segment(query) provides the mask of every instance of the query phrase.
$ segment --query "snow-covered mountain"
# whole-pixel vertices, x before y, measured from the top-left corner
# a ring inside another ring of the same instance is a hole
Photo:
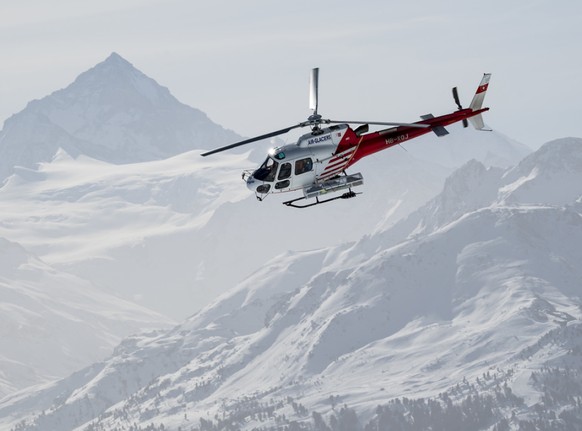
[[[172,95],[116,54],[78,77],[71,85],[31,104],[6,121],[0,136],[0,237],[19,245],[43,262],[36,266],[38,287],[53,285],[54,273],[82,289],[100,289],[103,297],[91,292],[81,310],[103,310],[103,303],[118,301],[111,294],[182,320],[276,256],[289,250],[312,250],[360,238],[376,226],[384,230],[437,194],[451,168],[471,157],[504,165],[517,162],[527,149],[496,133],[478,133],[458,128],[445,138],[427,137],[420,144],[432,147],[413,156],[414,141],[407,146],[408,152],[399,147],[363,161],[356,166],[364,173],[366,185],[357,199],[300,212],[282,206],[279,196],[258,204],[240,180],[241,169],[256,167],[260,148],[245,154],[222,154],[212,158],[200,158],[198,148],[210,148],[239,139],[235,134],[211,123],[202,112],[179,103]],[[24,373],[15,371],[28,363],[24,358],[10,356],[11,345],[0,342],[0,356],[7,358],[6,391],[45,381],[101,357],[123,336],[142,326],[168,321],[137,307],[135,313],[144,313],[144,324],[123,326],[128,315],[122,312],[93,319],[91,311],[75,318],[80,330],[64,332],[58,342],[63,347],[46,363],[47,367]],[[4,283],[24,295],[9,306],[31,315],[39,315],[18,273],[0,273]],[[108,339],[108,343],[96,343],[88,356],[75,335],[93,327],[95,339]],[[53,316],[69,313],[53,307],[30,327],[54,326]],[[3,315],[5,328],[19,327],[22,318],[17,312]],[[30,357],[41,357],[45,345],[31,342],[25,350]],[[437,148],[450,155],[441,160],[428,155]],[[116,332],[110,328],[119,324],[122,328]],[[99,318],[107,322],[93,326]]]
[[[226,130],[210,121],[204,113],[181,103],[172,96],[169,91],[135,68],[118,54],[112,53],[107,59],[79,76],[71,85],[39,100],[31,101],[25,109],[5,121],[3,129],[0,133],[0,181],[12,173],[14,166],[33,168],[36,163],[50,161],[60,147],[73,157],[83,154],[95,159],[117,164],[163,159],[193,149],[208,149],[239,138],[234,132]]]
[[[0,398],[26,386],[65,377],[72,372],[108,356],[121,339],[133,333],[170,326],[173,322],[166,317],[129,302],[121,300],[94,287],[90,282],[52,268],[17,244],[0,237]]]
[[[582,181],[582,141],[578,138],[563,138],[547,143],[535,152],[526,157],[514,167],[507,170],[494,167],[488,167],[475,160],[471,160],[451,175],[445,182],[443,191],[424,206],[396,224],[393,229],[384,232],[384,241],[388,240],[387,236],[391,237],[390,242],[399,242],[409,237],[423,233],[428,233],[468,212],[492,205],[497,202],[506,205],[514,203],[538,205],[542,204],[557,205],[573,204],[580,195],[579,185]]]
[[[211,123],[201,112],[180,103],[172,95],[119,56],[115,54],[77,78],[71,85],[31,104],[8,120],[0,136],[0,175],[11,173],[0,189],[0,235],[19,243],[58,269],[78,275],[120,295],[178,319],[187,317],[275,255],[288,250],[312,249],[358,239],[376,225],[389,226],[437,194],[452,166],[464,163],[470,156],[486,162],[493,159],[517,163],[528,150],[498,134],[458,128],[445,138],[427,137],[418,145],[428,147],[418,153],[427,155],[438,149],[457,156],[438,162],[411,155],[417,142],[411,142],[405,151],[398,147],[362,161],[356,167],[363,172],[366,185],[358,199],[328,207],[297,211],[281,206],[281,197],[271,197],[259,205],[240,180],[241,169],[257,167],[256,156],[224,154],[203,160],[196,150],[183,152],[191,148],[207,148],[231,142],[237,136]]]
[[[428,421],[436,429],[514,429],[576,426],[580,422],[579,388],[582,383],[582,270],[578,264],[582,259],[582,139],[565,139],[548,143],[515,167],[503,171],[471,161],[448,178],[441,194],[400,223],[357,242],[313,251],[285,253],[264,264],[255,274],[179,326],[163,334],[134,337],[123,342],[112,357],[43,390],[20,393],[4,399],[0,405],[4,425],[20,423],[16,429],[93,430],[138,427],[134,429],[327,429],[358,429],[366,425],[380,429],[426,429]],[[561,198],[551,191],[559,178]]]
[[[364,193],[353,200],[300,211],[281,206],[282,196],[273,196],[264,202],[257,202],[240,179],[241,169],[255,166],[245,155],[225,154],[215,158],[201,158],[198,151],[187,152],[165,160],[121,165],[115,165],[82,156],[75,158],[60,149],[50,162],[40,164],[34,169],[18,168],[0,190],[0,210],[3,214],[0,235],[22,244],[53,266],[92,281],[124,297],[176,318],[183,318],[198,310],[212,298],[231,287],[273,256],[288,250],[312,249],[358,239],[376,225],[387,226],[414,210],[437,193],[449,170],[418,159],[397,148],[359,164],[366,182]]]

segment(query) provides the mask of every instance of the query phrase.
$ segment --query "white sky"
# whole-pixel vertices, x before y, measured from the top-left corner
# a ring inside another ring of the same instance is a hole
[[[0,69],[0,122],[24,108],[29,100],[41,98],[71,83],[80,73],[103,61],[113,50],[172,92],[180,101],[203,111],[214,121],[247,137],[301,122],[308,116],[308,80],[310,68],[320,66],[320,114],[341,120],[414,121],[424,113],[443,114],[455,109],[449,88],[458,84],[463,103],[466,107],[484,71],[494,73],[485,105],[492,107],[485,121],[498,131],[534,148],[549,140],[566,136],[582,137],[580,100],[582,95],[582,3],[578,0],[496,0],[479,2],[467,0],[367,1],[295,0],[284,2],[269,0],[226,1],[168,0],[108,0],[90,1],[68,0],[23,0],[16,2],[0,0],[0,51],[3,57]]]

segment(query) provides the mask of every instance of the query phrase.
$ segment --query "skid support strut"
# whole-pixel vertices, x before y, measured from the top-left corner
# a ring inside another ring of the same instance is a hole
[[[321,204],[327,203],[339,199],[347,199],[355,197],[359,194],[354,192],[350,189],[349,191],[339,196],[338,196],[324,200],[320,200],[318,196],[314,197],[316,201],[308,204],[302,205],[296,205],[296,201],[297,202],[307,199],[309,199],[305,197],[301,197],[290,201],[283,202],[283,204],[290,207],[299,208],[306,208]]]

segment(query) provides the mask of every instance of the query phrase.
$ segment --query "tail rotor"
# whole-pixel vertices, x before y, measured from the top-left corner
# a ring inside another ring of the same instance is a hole
[[[464,109],[463,108],[459,99],[457,87],[454,87],[452,90],[453,97],[455,102],[457,106],[459,111]],[[465,117],[462,121],[462,123],[464,128],[468,127],[468,121]]]

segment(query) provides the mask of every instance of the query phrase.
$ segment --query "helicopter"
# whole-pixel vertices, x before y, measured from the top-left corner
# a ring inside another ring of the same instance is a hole
[[[287,133],[296,128],[310,127],[311,131],[299,137],[297,143],[280,146],[269,150],[266,159],[257,169],[243,171],[242,178],[250,190],[255,192],[256,198],[261,202],[268,194],[298,191],[303,191],[303,196],[284,202],[289,207],[306,208],[340,199],[347,199],[355,197],[361,193],[355,193],[352,188],[363,185],[363,177],[361,173],[348,174],[346,170],[364,157],[400,144],[430,132],[434,133],[440,138],[450,133],[444,127],[461,121],[466,128],[470,122],[476,130],[486,130],[481,113],[490,110],[482,105],[490,82],[491,73],[485,73],[468,108],[463,108],[459,99],[457,87],[452,88],[452,95],[459,110],[437,117],[431,114],[421,115],[421,121],[411,123],[372,121],[331,120],[323,118],[318,112],[319,67],[311,70],[309,89],[309,108],[313,112],[306,120],[288,127],[208,151],[200,155],[207,156],[258,141]],[[378,131],[369,132],[369,125],[391,126]],[[342,195],[327,196],[346,190]],[[349,125],[358,125],[354,129]]]

